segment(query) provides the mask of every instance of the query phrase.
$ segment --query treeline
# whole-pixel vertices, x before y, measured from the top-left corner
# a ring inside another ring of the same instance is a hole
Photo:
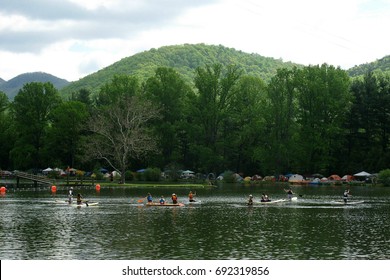
[[[272,175],[290,173],[349,174],[364,170],[374,172],[389,168],[390,162],[389,140],[390,132],[390,75],[369,72],[360,78],[351,79],[344,70],[326,65],[287,69],[281,69],[267,82],[256,76],[247,75],[235,65],[211,64],[196,68],[193,81],[189,84],[174,68],[160,67],[151,77],[142,80],[135,75],[115,75],[93,95],[88,89],[80,89],[65,101],[51,83],[27,83],[19,92],[13,102],[9,102],[5,94],[0,94],[0,165],[2,169],[15,169],[24,170],[49,167],[73,167],[85,170],[93,170],[102,166],[122,172],[149,167],[156,167],[162,170],[183,168],[205,173],[229,170],[247,175]]]

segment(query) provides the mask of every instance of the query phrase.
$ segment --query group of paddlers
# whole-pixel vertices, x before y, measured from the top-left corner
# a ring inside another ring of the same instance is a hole
[[[271,202],[271,200],[267,194],[265,193],[263,193],[261,197],[261,202]],[[287,194],[288,199],[291,200],[294,194],[290,187],[289,189],[284,189],[284,190]],[[253,205],[253,195],[251,194],[250,193],[247,204],[249,205]]]
[[[174,192],[171,196],[171,203],[173,204],[177,204],[178,202],[178,197]],[[194,198],[196,194],[191,191],[190,191],[188,195],[188,201],[191,202],[195,202]],[[153,203],[153,198],[151,194],[149,193],[148,192],[146,199],[147,199],[147,203]],[[159,200],[159,203],[162,204],[166,204],[166,200],[163,195],[162,195]]]

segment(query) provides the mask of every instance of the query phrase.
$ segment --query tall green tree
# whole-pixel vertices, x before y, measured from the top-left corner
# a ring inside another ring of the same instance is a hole
[[[242,72],[239,68],[233,65],[228,66],[225,70],[221,64],[216,64],[212,65],[208,65],[196,69],[195,80],[195,85],[198,91],[198,95],[194,105],[193,121],[198,125],[200,134],[199,145],[195,150],[200,157],[200,162],[203,162],[206,168],[210,170],[218,168],[223,168],[223,143],[224,139],[222,135],[222,122],[228,116],[233,104],[232,99],[234,95],[234,88],[237,84]]]
[[[345,150],[349,160],[348,170],[361,170],[365,169],[373,172],[378,170],[387,168],[390,162],[389,145],[390,117],[390,79],[389,75],[382,75],[377,73],[369,72],[362,78],[354,79],[351,88],[352,93],[355,99],[347,124],[348,133],[348,148]]]
[[[137,95],[141,92],[141,86],[139,78],[135,76],[129,75],[121,74],[119,75],[115,75],[110,82],[108,82],[102,86],[95,100],[96,106],[104,106],[116,103],[120,101],[123,97],[127,96],[129,97]]]
[[[52,110],[61,103],[61,99],[57,90],[51,83],[32,82],[24,85],[23,87],[15,97],[12,106],[12,110],[17,133],[17,139],[11,153],[11,157],[15,168],[22,168],[26,169],[31,167],[40,168],[46,163],[42,161],[42,155],[46,133],[49,123],[49,115]]]
[[[262,159],[265,174],[279,174],[289,172],[293,169],[294,153],[294,143],[297,138],[296,132],[297,128],[296,118],[298,107],[297,101],[296,76],[297,69],[287,70],[289,69],[279,69],[276,74],[269,83],[267,89],[267,102],[264,108],[265,112],[265,118],[266,122],[264,130],[263,144],[258,149],[258,158]]]
[[[163,67],[156,69],[155,75],[147,80],[144,87],[146,98],[154,103],[157,107],[161,108],[161,118],[155,124],[155,133],[159,140],[159,146],[162,154],[154,159],[156,166],[164,167],[170,163],[175,162],[186,164],[188,142],[186,137],[188,126],[185,114],[185,105],[188,101],[189,95],[193,93],[190,88],[184,81],[178,72],[171,68]]]
[[[234,89],[234,94],[232,98],[232,105],[228,115],[224,119],[222,123],[224,139],[223,144],[223,157],[225,162],[224,166],[226,170],[230,170],[241,173],[252,174],[259,174],[261,170],[261,159],[257,157],[258,147],[262,147],[263,141],[262,137],[263,133],[263,128],[265,124],[265,111],[263,110],[266,98],[266,85],[261,78],[250,76],[242,76],[238,81],[237,85]]]
[[[56,163],[60,166],[65,166],[75,167],[81,163],[80,157],[83,155],[82,148],[82,141],[85,134],[89,114],[87,109],[87,105],[78,101],[68,101],[61,104],[52,110],[50,116],[51,125],[47,131],[47,139],[45,147],[46,147],[48,160],[51,162]]]
[[[12,120],[10,115],[9,110],[10,103],[6,94],[0,91],[0,144],[1,142],[0,149],[0,169],[6,169],[10,168],[9,154],[14,142],[14,135],[12,127]]]
[[[301,169],[300,172],[305,173],[324,172],[328,174],[336,171],[334,168],[338,154],[343,145],[342,141],[345,137],[345,131],[343,127],[346,117],[351,105],[351,95],[349,90],[350,82],[348,75],[344,70],[324,64],[320,66],[310,66],[298,71],[296,78],[298,109],[297,115],[297,122],[299,126],[298,142],[296,158]]]

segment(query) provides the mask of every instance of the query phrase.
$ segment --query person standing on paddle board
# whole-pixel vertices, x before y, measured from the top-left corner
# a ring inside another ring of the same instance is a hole
[[[347,203],[349,194],[349,189],[346,189],[343,194],[343,197],[344,203]]]
[[[290,187],[287,191],[286,188],[284,191],[286,192],[289,200],[291,200],[294,194],[292,190],[291,189]]]
[[[253,205],[253,196],[254,195],[250,194],[248,200],[247,205]]]
[[[71,204],[73,199],[73,188],[72,186],[69,190],[68,195],[68,203]]]
[[[175,204],[177,204],[177,199],[178,199],[175,193],[173,193],[171,199],[172,199],[172,203]]]
[[[190,191],[188,196],[189,200],[189,202],[197,202],[194,200],[194,196],[197,194],[195,194],[191,191]]]

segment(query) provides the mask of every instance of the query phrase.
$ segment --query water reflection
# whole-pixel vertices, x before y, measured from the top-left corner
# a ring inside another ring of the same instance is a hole
[[[134,190],[123,189],[113,190],[103,190],[98,194],[92,191],[84,190],[85,196],[100,203],[95,207],[76,208],[65,204],[56,204],[53,200],[65,197],[66,191],[53,197],[45,192],[11,192],[0,199],[0,208],[2,215],[0,226],[3,237],[0,241],[0,259],[388,259],[390,255],[390,245],[387,240],[387,234],[390,230],[387,217],[389,209],[389,189],[370,190],[369,195],[365,189],[354,189],[354,196],[368,202],[363,204],[346,206],[342,205],[333,205],[329,202],[339,199],[338,191],[330,188],[316,192],[315,188],[299,190],[303,195],[297,202],[247,207],[245,203],[249,192],[258,198],[265,189],[204,190],[197,193],[203,204],[180,207],[145,207],[135,202],[147,191],[142,189]],[[285,197],[272,189],[266,189],[275,199]],[[166,195],[167,190],[154,188],[155,196]],[[187,191],[175,190],[183,198]]]

